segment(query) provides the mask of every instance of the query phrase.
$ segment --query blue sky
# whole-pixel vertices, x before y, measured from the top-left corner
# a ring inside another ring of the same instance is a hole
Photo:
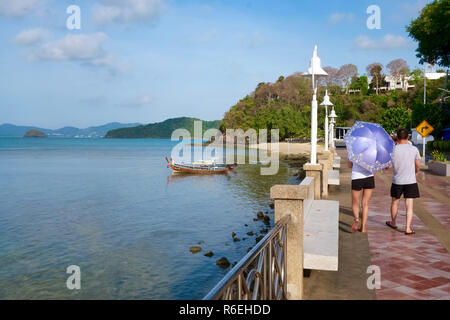
[[[221,119],[226,111],[241,98],[252,91],[260,81],[273,82],[280,76],[306,71],[316,43],[323,66],[337,67],[349,63],[357,64],[360,74],[365,73],[366,66],[373,62],[387,63],[396,58],[405,58],[411,69],[420,66],[415,55],[416,44],[407,35],[405,27],[429,1],[417,0],[382,1],[378,0],[331,1],[270,0],[109,0],[0,0],[0,122],[55,128],[66,126],[86,127],[114,121],[150,123],[180,116],[192,116],[207,120]],[[66,7],[75,4],[81,8],[81,30],[66,29]],[[369,30],[365,24],[369,15],[365,10],[371,5],[378,5],[381,10],[381,30]]]

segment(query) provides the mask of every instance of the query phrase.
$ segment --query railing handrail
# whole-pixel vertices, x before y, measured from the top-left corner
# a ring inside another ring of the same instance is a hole
[[[268,232],[264,238],[260,241],[220,280],[216,285],[202,300],[212,300],[217,298],[221,295],[224,288],[230,283],[234,282],[238,278],[242,271],[246,269],[253,261],[253,258],[257,257],[265,248],[269,244],[272,239],[276,237],[281,228],[286,225],[289,221],[291,217],[290,215],[286,215],[276,223],[273,229]]]

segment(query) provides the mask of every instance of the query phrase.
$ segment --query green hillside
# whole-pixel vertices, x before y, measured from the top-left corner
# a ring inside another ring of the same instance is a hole
[[[141,125],[136,127],[124,128],[109,131],[105,136],[105,138],[171,138],[172,132],[177,129],[187,129],[193,137],[194,127],[194,121],[201,121],[195,118],[182,117],[167,120],[159,123],[154,123],[146,125]],[[221,124],[221,120],[215,121],[203,121],[202,126],[203,132],[209,129],[214,128],[218,129]]]
[[[448,105],[441,106],[442,91],[438,88],[444,88],[445,78],[427,81],[427,106],[423,105],[424,88],[423,79],[415,82],[415,87],[407,91],[395,90],[377,94],[373,86],[367,89],[367,77],[364,75],[359,77],[354,76],[348,86],[350,90],[358,89],[355,93],[346,93],[345,82],[339,81],[320,86],[317,97],[320,104],[327,89],[338,116],[337,121],[337,126],[352,126],[356,120],[381,123],[387,131],[392,132],[399,127],[413,128],[426,119],[435,129],[433,136],[439,137],[443,129],[450,126],[450,111]],[[280,140],[287,138],[306,138],[310,136],[311,115],[312,85],[310,80],[296,73],[287,77],[281,77],[274,83],[260,83],[253,92],[243,98],[226,113],[222,121],[221,130],[240,128],[244,130],[251,128],[256,129],[280,129]],[[318,107],[318,137],[324,137],[324,121],[325,111],[323,106]]]

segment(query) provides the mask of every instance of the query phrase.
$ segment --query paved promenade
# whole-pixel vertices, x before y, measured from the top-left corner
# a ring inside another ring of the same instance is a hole
[[[346,150],[341,148],[337,151],[341,158],[341,185],[332,188],[328,199],[340,201],[340,227],[339,272],[312,271],[310,277],[305,280],[305,299],[409,299],[450,299],[450,178],[433,175],[426,170],[420,172],[418,179],[421,198],[414,201],[414,216],[412,225],[417,234],[409,236],[404,235],[405,217],[405,207],[402,199],[397,220],[398,230],[389,229],[384,222],[390,219],[390,188],[392,177],[392,169],[376,174],[376,188],[373,195],[369,214],[367,235],[359,232],[351,234],[350,229],[353,219],[351,208],[350,183],[351,169],[347,168],[346,159]],[[373,290],[367,289],[366,283],[369,276],[366,272],[369,265],[378,265],[381,270],[381,289]]]

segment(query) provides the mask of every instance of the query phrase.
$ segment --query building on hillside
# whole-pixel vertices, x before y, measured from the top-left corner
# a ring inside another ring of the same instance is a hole
[[[415,85],[413,85],[409,84],[409,81],[413,78],[409,76],[400,78],[398,77],[391,76],[387,76],[385,77],[385,81],[387,84],[387,90],[402,90],[406,91],[411,88],[415,88]]]
[[[403,79],[398,77],[390,76],[386,76],[385,78],[386,86],[381,86],[380,85],[379,90],[383,91],[402,90],[406,91],[410,89],[415,87],[415,85],[409,83],[410,80],[411,82],[412,77],[410,76],[404,77]],[[424,74],[428,80],[436,80],[442,78],[446,76],[446,73],[430,72],[428,72]],[[369,83],[371,83],[372,79],[373,78],[369,78]]]
[[[427,79],[432,80],[436,80],[442,78],[446,76],[446,73],[438,72],[430,72],[425,74]]]

